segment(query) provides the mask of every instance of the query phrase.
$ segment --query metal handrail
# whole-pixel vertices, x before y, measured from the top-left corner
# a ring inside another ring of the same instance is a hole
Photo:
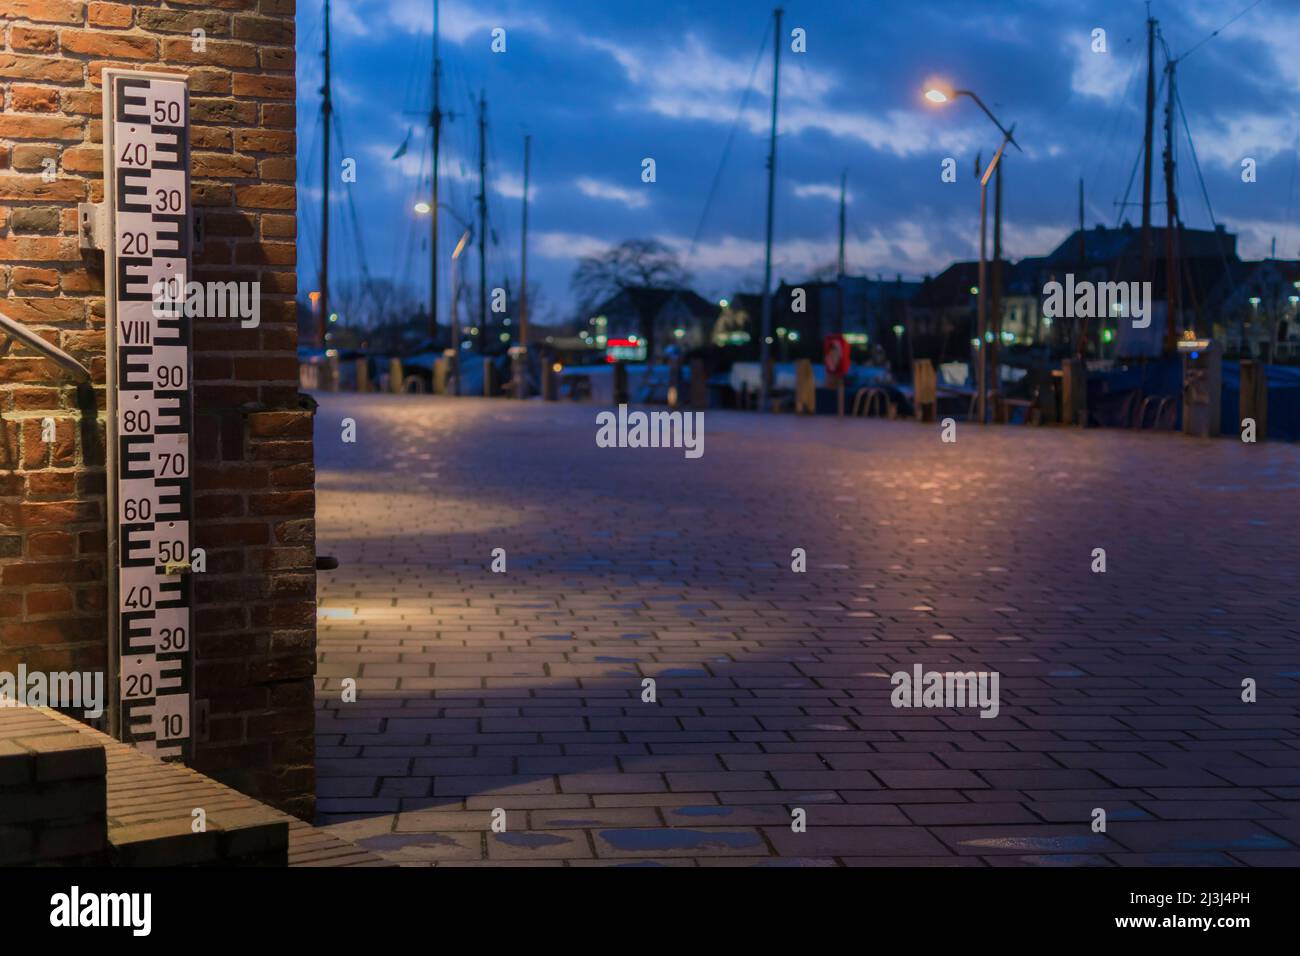
[[[62,350],[46,341],[27,327],[0,312],[0,330],[14,340],[36,351],[68,372],[81,383],[89,383],[92,377],[90,371],[77,360]]]

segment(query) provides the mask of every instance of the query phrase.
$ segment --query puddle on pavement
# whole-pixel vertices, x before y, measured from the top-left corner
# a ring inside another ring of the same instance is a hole
[[[671,811],[672,815],[689,816],[728,816],[734,812],[734,808],[721,806],[701,805],[703,806],[684,806],[676,808]]]
[[[358,846],[381,853],[395,851],[409,848],[459,846],[454,839],[434,833],[409,835],[399,834],[390,834],[366,838],[356,841]]]
[[[750,832],[713,832],[671,828],[662,830],[634,829],[616,829],[599,831],[600,837],[616,849],[627,851],[711,850],[757,848],[763,845],[758,835]]]
[[[493,838],[498,842],[510,846],[530,849],[553,846],[573,842],[571,838],[547,833],[525,832],[505,832],[507,833],[494,834]]]
[[[1173,841],[1175,847],[1192,851],[1202,851],[1227,849],[1238,850],[1275,850],[1292,849],[1291,844],[1279,837],[1261,832],[1256,832],[1246,837],[1228,840],[1216,839],[1198,839],[1192,838]]]
[[[1080,852],[1106,849],[1106,840],[1093,835],[1067,836],[1043,837],[1023,836],[986,838],[960,841],[962,846],[991,849],[1020,850],[1046,852]]]

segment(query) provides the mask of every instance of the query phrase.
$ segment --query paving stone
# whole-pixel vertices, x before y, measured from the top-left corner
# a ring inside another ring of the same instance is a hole
[[[376,821],[374,852],[403,865],[821,863],[860,865],[1269,865],[1295,856],[1292,807],[1300,802],[1300,749],[1294,742],[1300,682],[1270,676],[1296,667],[1294,563],[1266,558],[1291,546],[1285,530],[1300,526],[1300,449],[1275,442],[1255,448],[1120,431],[1010,428],[967,429],[959,446],[938,443],[932,429],[908,423],[707,411],[708,453],[700,459],[595,447],[592,405],[326,393],[317,427],[346,413],[373,444],[346,447],[323,432],[317,448],[319,548],[341,564],[317,582],[321,606],[349,612],[320,618],[317,745],[322,817],[347,828]],[[894,709],[889,675],[917,664],[934,671],[998,671],[1000,715],[982,719],[975,708]],[[498,806],[524,818],[533,834],[575,833],[573,841],[511,846],[467,828]],[[1240,674],[1271,680],[1269,694],[1252,706],[1238,702]],[[810,543],[807,573],[788,571],[792,535]],[[339,680],[360,676],[361,701],[343,705]],[[809,810],[809,833],[789,832],[790,807]],[[510,571],[491,574],[485,556],[505,547]],[[1089,553],[1106,546],[1109,572],[1089,574]],[[1090,834],[1090,811],[1107,808],[1109,833]],[[640,701],[644,676],[656,678],[657,702]],[[1231,574],[1231,587],[1204,587],[1206,574]]]

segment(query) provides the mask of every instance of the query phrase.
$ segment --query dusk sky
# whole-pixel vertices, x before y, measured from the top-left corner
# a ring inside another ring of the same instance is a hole
[[[848,172],[848,264],[850,273],[918,278],[978,252],[978,184],[972,174],[977,151],[987,159],[999,143],[996,129],[967,98],[936,108],[920,97],[931,76],[975,90],[1015,133],[1025,152],[1009,154],[1005,171],[1005,247],[1010,258],[1045,253],[1062,240],[1077,220],[1077,181],[1085,180],[1087,224],[1113,224],[1140,147],[1145,61],[1145,5],[1135,0],[791,2],[785,5],[773,278],[795,280],[835,260],[839,174]],[[446,0],[441,5],[444,110],[456,114],[443,133],[442,198],[466,219],[474,216],[478,134],[472,99],[483,88],[488,100],[489,212],[497,243],[489,248],[489,285],[518,280],[524,134],[533,137],[529,272],[540,288],[537,319],[566,318],[573,303],[568,281],[577,257],[629,238],[656,238],[680,253],[698,291],[713,299],[761,284],[773,4],[751,0],[539,0],[476,3]],[[1300,4],[1285,0],[1154,0],[1152,9],[1174,56],[1196,47],[1179,67],[1177,84],[1216,219],[1238,234],[1242,257],[1265,257],[1275,236],[1279,257],[1300,256],[1296,159],[1300,120]],[[334,98],[346,152],[357,164],[357,182],[334,187],[332,287],[360,275],[346,203],[350,189],[372,275],[410,283],[423,301],[428,287],[427,221],[411,208],[426,192],[432,0],[334,0]],[[300,292],[316,287],[320,228],[321,0],[304,0],[298,5]],[[1186,225],[1208,228],[1210,219],[1179,119],[1179,200]],[[460,229],[444,212],[441,258],[445,263]],[[943,158],[957,161],[958,183],[940,182]],[[807,53],[791,53],[790,30],[805,29]],[[490,51],[494,27],[506,29],[506,53]],[[656,160],[657,182],[640,181],[645,157]],[[1257,161],[1256,183],[1242,183],[1241,162]],[[1105,29],[1107,53],[1091,50],[1095,28]],[[411,129],[407,155],[390,159]],[[1164,198],[1157,151],[1154,190]],[[444,264],[441,314],[449,299]],[[1140,201],[1140,169],[1129,199]],[[476,282],[477,261],[469,259],[467,277]],[[1243,11],[1220,35],[1196,46]]]

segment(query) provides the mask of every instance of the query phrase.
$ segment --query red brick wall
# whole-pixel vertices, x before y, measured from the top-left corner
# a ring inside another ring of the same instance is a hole
[[[294,0],[138,0],[129,4],[67,0],[0,0],[0,311],[39,332],[93,369],[96,412],[83,413],[68,378],[27,349],[16,347],[0,360],[0,669],[104,668],[107,632],[104,443],[105,314],[102,254],[78,252],[76,203],[102,201],[101,72],[106,65],[188,73],[191,85],[193,197],[204,214],[205,243],[194,259],[196,281],[261,281],[261,325],[247,330],[236,319],[194,319],[195,545],[207,551],[207,572],[195,575],[195,698],[211,702],[210,738],[196,749],[195,768],[301,816],[313,807],[314,480],[310,414],[299,407],[296,364]],[[57,160],[57,180],[42,181],[42,159]],[[55,419],[56,441],[41,441],[42,419]],[[191,30],[206,31],[206,51],[194,51]]]

